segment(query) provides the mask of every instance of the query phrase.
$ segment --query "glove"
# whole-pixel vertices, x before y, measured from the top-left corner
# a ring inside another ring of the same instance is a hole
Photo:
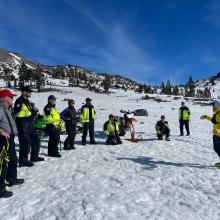
[[[203,115],[199,118],[203,120],[207,118],[207,115]]]

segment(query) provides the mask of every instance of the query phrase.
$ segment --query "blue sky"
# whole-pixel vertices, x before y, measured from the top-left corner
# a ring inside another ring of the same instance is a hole
[[[42,63],[51,65],[58,64],[73,64],[83,66],[95,71],[121,74],[142,83],[159,84],[169,78],[172,83],[186,83],[190,73],[194,79],[204,78],[220,71],[220,64],[219,60],[220,54],[220,2],[216,0],[95,0],[0,0],[0,47],[20,53],[26,57]]]

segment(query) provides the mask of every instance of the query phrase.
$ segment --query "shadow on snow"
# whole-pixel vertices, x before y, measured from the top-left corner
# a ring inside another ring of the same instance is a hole
[[[117,158],[117,160],[128,160],[145,166],[144,169],[151,170],[152,170],[162,165],[163,166],[171,166],[182,167],[186,167],[202,169],[211,169],[214,167],[212,166],[204,165],[200,164],[186,163],[179,163],[164,161],[157,161],[150,157],[139,156],[136,158],[126,158],[120,157],[122,158]]]

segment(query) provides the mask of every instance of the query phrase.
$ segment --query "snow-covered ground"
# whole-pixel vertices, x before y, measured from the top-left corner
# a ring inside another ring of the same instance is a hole
[[[80,145],[81,134],[77,134],[75,151],[60,151],[63,157],[58,159],[45,156],[47,149],[47,142],[43,139],[41,153],[45,158],[45,162],[36,163],[33,168],[18,168],[18,175],[26,180],[23,185],[10,188],[15,194],[11,199],[0,199],[0,219],[27,220],[42,219],[53,220],[57,219],[68,220],[111,220],[116,219],[122,220],[163,219],[170,220],[174,219],[199,220],[220,219],[220,189],[219,185],[220,171],[212,166],[218,159],[212,148],[212,125],[207,121],[202,121],[198,118],[203,114],[212,114],[212,107],[203,107],[187,103],[192,113],[191,132],[191,137],[179,137],[178,110],[181,100],[174,100],[170,97],[162,97],[169,102],[159,103],[154,101],[138,100],[142,95],[131,92],[116,91],[116,93],[109,95],[92,93],[78,88],[65,88],[66,93],[62,87],[63,93],[54,93],[58,98],[57,108],[60,112],[66,107],[67,103],[61,100],[65,98],[72,98],[76,100],[76,107],[80,108],[86,97],[92,97],[97,114],[97,120],[95,125],[97,145],[90,145],[84,146]],[[148,109],[149,117],[138,117],[139,121],[135,124],[136,130],[142,134],[144,141],[137,143],[132,143],[123,137],[123,144],[119,146],[106,146],[102,128],[110,113],[121,115],[119,109],[134,110],[139,108]],[[169,122],[171,130],[171,142],[155,140],[155,123],[163,113]],[[50,93],[34,93],[32,99],[42,111]],[[66,137],[62,136],[62,143]]]

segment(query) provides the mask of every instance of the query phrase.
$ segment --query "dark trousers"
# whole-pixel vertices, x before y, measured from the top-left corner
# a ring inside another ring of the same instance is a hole
[[[95,142],[94,135],[94,122],[90,122],[88,123],[84,123],[83,126],[83,131],[82,140],[82,144],[86,144],[86,138],[89,130],[90,142],[91,143]]]
[[[33,127],[32,129],[28,131],[28,130],[19,129],[19,126],[18,129],[18,136],[20,149],[19,152],[19,163],[21,163],[27,161],[28,161],[28,155],[30,151],[30,146],[31,148],[31,158],[35,158],[38,157],[39,152],[40,148],[40,139],[35,129]]]
[[[70,127],[66,127],[66,130],[68,135],[64,143],[64,147],[66,148],[70,148],[74,147],[75,138],[76,134],[76,124],[74,124]]]
[[[213,135],[213,140],[214,150],[217,154],[219,157],[220,159],[220,137],[219,137],[215,135]]]
[[[9,146],[9,140],[4,137],[5,136],[0,135],[0,195],[5,189],[5,182],[7,174],[8,166],[8,157],[7,153]]]
[[[48,136],[49,134],[48,149],[48,155],[53,155],[58,153],[58,146],[60,142],[60,133],[59,129],[53,126],[54,125],[49,125],[47,128]]]
[[[164,127],[164,128],[161,132],[160,130],[160,134],[157,134],[158,139],[162,139],[163,135],[165,135],[167,139],[168,137],[169,139],[170,133],[170,129],[168,127]]]
[[[9,147],[8,154],[9,160],[7,174],[6,181],[10,183],[11,184],[12,184],[16,181],[17,175],[17,157],[15,147],[14,136],[11,136],[9,140]]]
[[[114,134],[116,135],[108,135],[107,137],[106,144],[113,145],[122,144],[121,138],[120,138],[118,134]]]
[[[179,120],[180,124],[180,135],[184,135],[183,129],[185,125],[186,132],[187,130],[187,135],[190,135],[189,126],[189,121],[187,120]]]

